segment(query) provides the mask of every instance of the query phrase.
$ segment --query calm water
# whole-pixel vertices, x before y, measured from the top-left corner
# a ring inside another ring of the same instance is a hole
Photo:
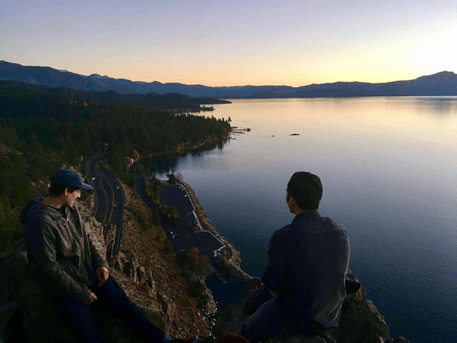
[[[286,185],[291,174],[298,170],[310,171],[320,176],[324,186],[324,193],[320,208],[321,214],[341,222],[349,232],[352,250],[351,267],[368,291],[368,295],[385,317],[393,336],[405,336],[413,342],[457,342],[457,174],[457,97],[419,98],[380,98],[332,99],[236,100],[231,105],[216,105],[215,117],[231,117],[233,126],[252,129],[249,133],[233,135],[233,139],[221,149],[179,159],[173,171],[183,173],[184,180],[192,186],[218,231],[241,251],[243,268],[251,274],[261,276],[266,265],[269,239],[273,232],[293,220],[284,200]]]

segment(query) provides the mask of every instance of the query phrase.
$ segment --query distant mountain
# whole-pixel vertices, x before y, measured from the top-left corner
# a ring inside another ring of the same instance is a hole
[[[74,89],[100,92],[107,91],[114,91],[124,94],[142,94],[155,93],[159,94],[176,93],[198,98],[297,98],[320,97],[348,97],[371,96],[414,96],[437,95],[457,95],[457,74],[446,71],[427,76],[423,76],[413,80],[382,83],[342,82],[309,85],[300,87],[280,86],[245,86],[223,87],[211,87],[200,85],[187,85],[179,83],[142,82],[123,79],[117,79],[96,74],[86,76],[66,71],[61,71],[48,67],[25,66],[0,60],[0,79],[23,81],[29,83],[46,85],[54,87],[69,87]]]

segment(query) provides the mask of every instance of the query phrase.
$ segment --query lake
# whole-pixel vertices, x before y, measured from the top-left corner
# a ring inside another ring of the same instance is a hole
[[[286,185],[293,172],[303,170],[317,174],[322,180],[324,192],[320,207],[320,213],[342,223],[348,231],[352,250],[350,267],[367,290],[367,298],[373,301],[385,318],[393,337],[404,336],[414,342],[457,342],[457,174],[457,97],[375,97],[367,98],[231,100],[231,105],[215,105],[214,117],[232,118],[232,126],[251,129],[243,134],[233,134],[231,140],[220,149],[180,158],[173,166],[193,188],[217,230],[241,252],[243,269],[252,275],[261,276],[266,265],[269,239],[274,231],[291,222],[293,218],[285,204]]]

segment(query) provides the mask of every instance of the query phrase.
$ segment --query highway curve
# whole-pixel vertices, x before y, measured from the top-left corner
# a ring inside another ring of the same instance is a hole
[[[96,157],[90,161],[88,171],[94,190],[96,198],[96,202],[95,217],[98,222],[102,223],[106,229],[111,223],[117,227],[117,233],[113,250],[114,255],[118,253],[122,235],[123,215],[125,200],[123,190],[115,174],[110,171],[105,165],[106,154],[103,154]]]

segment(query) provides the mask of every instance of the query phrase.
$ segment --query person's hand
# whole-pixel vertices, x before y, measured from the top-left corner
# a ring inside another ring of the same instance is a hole
[[[99,282],[98,285],[100,286],[107,281],[109,276],[109,272],[107,268],[105,267],[100,267],[96,269],[96,274],[98,278]]]
[[[95,301],[97,300],[97,296],[93,293],[91,291],[91,293],[88,299],[86,300],[85,305],[89,306],[91,304]]]
[[[249,294],[252,294],[253,291],[260,288],[262,284],[260,278],[256,277],[253,277],[248,283],[249,290]]]
[[[277,295],[278,294],[273,291],[269,289],[268,290],[269,294],[273,297],[276,297]]]

